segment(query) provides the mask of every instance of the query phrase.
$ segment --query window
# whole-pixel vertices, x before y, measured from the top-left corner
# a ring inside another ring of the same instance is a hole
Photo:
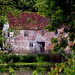
[[[44,36],[45,35],[44,30],[41,30],[42,36]]]
[[[30,43],[30,47],[33,47],[33,43]]]
[[[68,43],[68,40],[66,40],[66,43]]]
[[[56,43],[56,47],[58,44],[59,43]]]
[[[9,38],[9,34],[8,32],[8,36]]]
[[[58,29],[55,29],[55,35],[59,34],[58,33]]]
[[[28,36],[28,33],[24,32],[24,36]]]

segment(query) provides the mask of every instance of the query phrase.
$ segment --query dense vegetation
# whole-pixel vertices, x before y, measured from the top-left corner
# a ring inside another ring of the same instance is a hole
[[[64,31],[69,32],[68,38],[69,36],[69,41],[72,41],[73,45],[72,45],[70,50],[74,52],[72,53],[74,53],[72,57],[74,58],[70,58],[66,56],[65,58],[69,61],[67,63],[65,62],[61,62],[60,64],[56,64],[54,69],[52,66],[51,71],[50,73],[49,71],[49,75],[56,75],[60,74],[61,75],[66,75],[64,74],[69,75],[73,75],[75,74],[75,70],[74,66],[75,68],[74,62],[75,64],[75,54],[74,56],[75,52],[75,41],[74,43],[75,37],[75,1],[73,0],[61,0],[63,1],[59,0],[38,0],[36,4],[35,5],[38,9],[38,13],[44,15],[44,16],[49,18],[50,20],[50,26],[49,24],[46,28],[45,26],[45,30],[51,31],[55,31],[55,29],[61,28],[63,24],[66,28],[67,27]],[[59,39],[53,38],[52,39],[52,43],[56,44],[53,49],[53,52],[56,53],[59,51],[61,52],[64,51],[65,48],[68,44],[64,41],[66,41],[65,39],[67,38],[62,38],[62,36],[60,42]],[[64,53],[63,54],[62,52],[63,56],[65,56]],[[59,44],[57,44],[58,42],[59,40]]]
[[[63,25],[68,28],[64,31],[69,32],[69,41],[72,41],[73,45],[71,47],[71,51],[73,51],[73,54],[66,54],[64,53],[64,49],[68,44],[64,41],[66,41],[64,37],[63,39],[62,36],[60,42],[58,39],[52,39],[52,42],[56,44],[59,41],[59,44],[54,46],[53,51],[54,53],[58,53],[59,49],[60,51],[60,55],[58,56],[59,55],[54,55],[53,61],[54,59],[55,61],[55,62],[59,62],[61,63],[56,63],[55,66],[56,67],[51,67],[51,69],[49,73],[48,71],[48,75],[59,75],[57,74],[64,75],[75,75],[75,54],[74,56],[75,52],[75,41],[74,43],[75,37],[75,1],[73,0],[0,0],[0,46],[3,47],[1,46],[3,42],[2,40],[4,40],[1,38],[4,38],[1,33],[2,33],[2,29],[5,22],[6,23],[8,20],[8,13],[12,13],[13,12],[15,17],[17,15],[21,12],[28,11],[38,12],[38,14],[41,14],[46,17],[50,19],[50,25],[48,25],[48,26],[44,28],[49,31],[53,31],[58,28],[61,28],[62,24]],[[5,63],[9,64],[7,65],[12,64],[18,62],[25,62],[29,63],[38,62],[50,62],[51,58],[51,54],[39,55],[34,56],[30,55],[25,56],[9,55],[6,53],[2,53],[4,52],[0,53],[0,64],[2,64],[4,66]],[[45,69],[44,69],[41,71],[41,75],[45,75]],[[14,71],[13,68],[11,72],[11,67],[9,67],[9,73],[15,72]],[[34,71],[32,75],[37,75],[37,71]],[[60,60],[61,58],[62,56],[64,60]]]
[[[0,64],[7,63],[5,64],[14,63],[18,62],[16,63],[22,62],[27,63],[31,63],[36,62],[34,63],[41,62],[54,62],[54,63],[58,62],[59,63],[65,60],[65,57],[62,56],[61,53],[57,54],[53,54],[51,53],[47,54],[43,54],[31,55],[30,54],[26,55],[20,55],[12,54],[8,55],[10,54],[3,52],[5,53],[1,52],[0,55],[1,53],[0,58]],[[66,55],[66,54],[65,53],[65,55]],[[64,59],[61,59],[62,58]]]
[[[46,63],[49,62],[51,67],[49,73],[48,71],[49,75],[56,74],[61,74],[59,75],[65,74],[69,74],[74,75],[75,73],[75,60],[74,62],[75,58],[73,55],[65,54],[64,52],[65,56],[64,58],[61,54],[44,54],[40,55],[42,54],[32,55],[18,55],[12,54],[14,55],[9,55],[6,53],[1,53],[0,58],[0,65],[3,65],[3,67],[0,67],[1,71],[0,69],[0,72],[3,72],[7,70],[7,67],[6,69],[4,65],[5,65],[6,63],[9,68],[9,72],[10,71],[13,73],[14,70],[15,74],[17,72],[12,68],[10,67],[10,66],[14,67],[14,65],[20,65],[22,62],[22,64],[27,63],[39,63],[37,64],[43,63],[41,64],[42,66],[44,61]],[[38,65],[38,68],[36,72],[34,69],[33,75],[36,73],[37,75],[38,69],[40,71],[41,69],[41,74],[44,75],[46,70],[44,66],[43,70],[40,65],[39,67]],[[51,65],[54,63],[54,66]],[[11,68],[13,70],[11,71],[10,68]],[[16,63],[18,64],[15,64]]]
[[[20,12],[28,11],[31,12],[29,11],[36,12],[37,12],[37,9],[34,7],[33,7],[36,2],[36,0],[0,0],[0,47],[2,47],[3,43],[2,39],[3,40],[4,39],[2,35],[2,30],[3,26],[7,21],[8,23],[8,19],[7,16],[8,18],[8,13],[12,13],[13,11],[14,16],[18,16],[16,15],[20,14]]]
[[[69,32],[69,36],[71,41],[74,41],[75,37],[74,39],[75,35],[75,19],[74,21],[75,17],[75,1],[73,0],[61,0],[63,1],[59,0],[38,0],[35,6],[38,8],[38,13],[39,13],[49,18],[50,20],[50,25],[47,27],[45,28],[48,29],[50,31],[52,31],[56,29],[61,28],[62,25],[66,25],[64,26],[68,27],[67,32]]]

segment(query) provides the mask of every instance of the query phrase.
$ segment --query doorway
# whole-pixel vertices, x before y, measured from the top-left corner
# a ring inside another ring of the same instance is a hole
[[[39,49],[41,54],[44,53],[45,47],[44,49],[45,45],[45,42],[37,42],[39,45]]]

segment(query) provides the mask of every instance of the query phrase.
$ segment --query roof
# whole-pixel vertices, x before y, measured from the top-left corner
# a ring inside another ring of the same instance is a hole
[[[9,27],[19,27],[20,26],[24,29],[44,29],[45,26],[49,24],[49,19],[37,14],[38,13],[32,12],[28,13],[24,12],[20,14],[18,14],[20,15],[15,17],[11,14],[13,13],[8,14],[9,23]],[[19,16],[20,16],[20,17],[19,18]]]

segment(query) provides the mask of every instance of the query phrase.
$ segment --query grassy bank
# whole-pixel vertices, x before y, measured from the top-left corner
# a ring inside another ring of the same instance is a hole
[[[45,62],[39,62],[35,63],[14,63],[14,65],[51,65],[51,63]]]
[[[17,63],[13,63],[13,65],[45,65],[43,66],[47,65],[45,66],[50,65],[52,64],[48,62],[43,62],[31,63],[26,63],[21,62]],[[6,64],[0,64],[2,66],[3,65],[7,66],[9,64],[4,63]],[[9,65],[11,65],[10,63]]]

